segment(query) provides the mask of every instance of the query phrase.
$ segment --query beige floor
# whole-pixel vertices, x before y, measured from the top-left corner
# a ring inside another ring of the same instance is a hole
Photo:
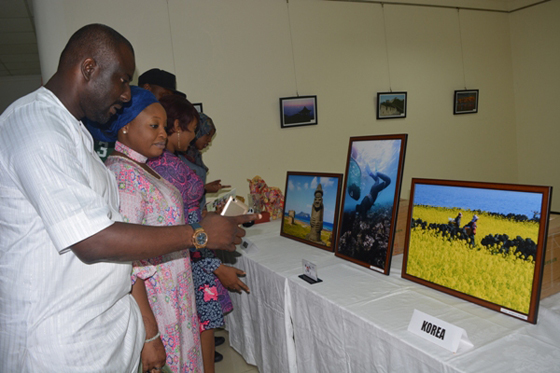
[[[229,339],[228,332],[224,330],[217,330],[215,334],[217,336],[222,336],[226,338],[226,342],[220,346],[216,346],[216,350],[224,356],[223,360],[215,365],[215,373],[258,373],[257,367],[246,363],[241,355],[237,353],[234,349],[230,347],[229,343]]]

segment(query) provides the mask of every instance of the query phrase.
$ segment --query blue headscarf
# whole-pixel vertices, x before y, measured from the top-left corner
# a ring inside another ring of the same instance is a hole
[[[92,122],[87,119],[84,122],[86,127],[92,135],[94,139],[109,142],[116,142],[118,135],[118,131],[127,124],[133,121],[145,108],[158,101],[154,95],[149,91],[137,86],[131,86],[131,100],[127,103],[124,104],[122,109],[110,119],[108,123],[101,129],[99,125]]]

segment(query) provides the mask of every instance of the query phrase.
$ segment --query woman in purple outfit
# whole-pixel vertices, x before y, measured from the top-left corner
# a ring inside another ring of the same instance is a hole
[[[176,187],[182,195],[185,213],[185,220],[190,224],[199,222],[202,218],[200,202],[204,195],[204,185],[202,180],[183,162],[179,158],[175,153],[186,151],[189,145],[194,138],[199,118],[199,114],[189,101],[177,94],[161,97],[160,102],[167,114],[167,125],[166,130],[168,137],[166,148],[161,156],[148,160],[148,165],[164,178]],[[233,309],[227,289],[234,291],[249,290],[247,286],[237,277],[246,274],[239,269],[222,264],[212,251],[207,249],[197,250],[193,248],[191,254],[193,277],[196,298],[197,310],[200,322],[202,352],[205,373],[214,373],[215,348],[214,341],[214,329],[224,325],[224,315]]]

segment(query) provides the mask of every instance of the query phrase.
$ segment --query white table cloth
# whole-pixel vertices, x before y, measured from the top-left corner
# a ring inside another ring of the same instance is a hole
[[[234,311],[228,316],[226,321],[232,347],[242,354],[249,363],[257,365],[261,373],[298,372],[487,372],[560,372],[560,293],[541,301],[537,326],[527,323],[401,278],[402,255],[393,257],[390,277],[335,257],[333,253],[280,236],[280,221],[256,225],[247,229],[247,238],[256,247],[248,251],[241,249],[234,265],[247,272],[246,283],[251,289],[251,294],[233,294]],[[454,354],[407,331],[414,308],[465,329],[474,347]],[[309,284],[298,277],[302,272],[302,259],[316,263],[321,284]]]

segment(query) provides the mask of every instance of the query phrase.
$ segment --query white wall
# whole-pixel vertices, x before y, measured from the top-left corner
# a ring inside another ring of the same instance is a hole
[[[560,154],[558,150],[560,139],[560,116],[558,112],[560,97],[560,1],[554,0],[545,4],[514,13],[510,16],[515,95],[516,129],[518,136],[517,148],[519,177],[519,182],[527,184],[554,185],[555,189],[553,193],[552,209],[560,212]]]
[[[215,120],[218,131],[212,146],[205,154],[205,160],[211,171],[209,176],[234,185],[243,196],[248,193],[247,179],[259,174],[271,185],[284,188],[286,171],[345,172],[349,136],[401,133],[409,133],[402,196],[408,198],[411,177],[419,177],[516,183],[520,178],[525,182],[531,160],[525,158],[536,142],[525,145],[517,136],[518,130],[525,138],[526,125],[515,118],[519,96],[517,86],[514,94],[514,77],[525,74],[530,65],[519,63],[515,58],[527,46],[513,42],[516,67],[514,73],[511,44],[518,32],[510,33],[510,22],[524,22],[527,12],[548,12],[531,8],[514,14],[408,6],[310,0],[238,0],[225,2],[217,0],[134,0],[82,2],[58,0],[59,10],[39,1],[35,5],[39,43],[52,47],[40,49],[45,82],[57,66],[42,60],[56,60],[67,38],[82,25],[98,21],[112,26],[128,38],[136,49],[137,74],[155,66],[176,73],[180,89],[194,102],[203,102],[205,111]],[[318,126],[280,129],[278,98],[293,95],[318,95]],[[376,91],[408,91],[408,110],[407,119],[375,120]],[[453,116],[452,112],[453,90],[480,88],[479,114]],[[547,18],[550,24],[560,14],[556,2]],[[538,183],[560,185],[560,180],[543,176]],[[543,56],[551,45],[532,46]],[[518,160],[518,145],[523,149]],[[386,48],[384,29],[388,32]]]
[[[0,113],[2,113],[14,100],[31,92],[40,87],[42,83],[40,75],[35,75],[31,76],[22,76],[0,77]]]

